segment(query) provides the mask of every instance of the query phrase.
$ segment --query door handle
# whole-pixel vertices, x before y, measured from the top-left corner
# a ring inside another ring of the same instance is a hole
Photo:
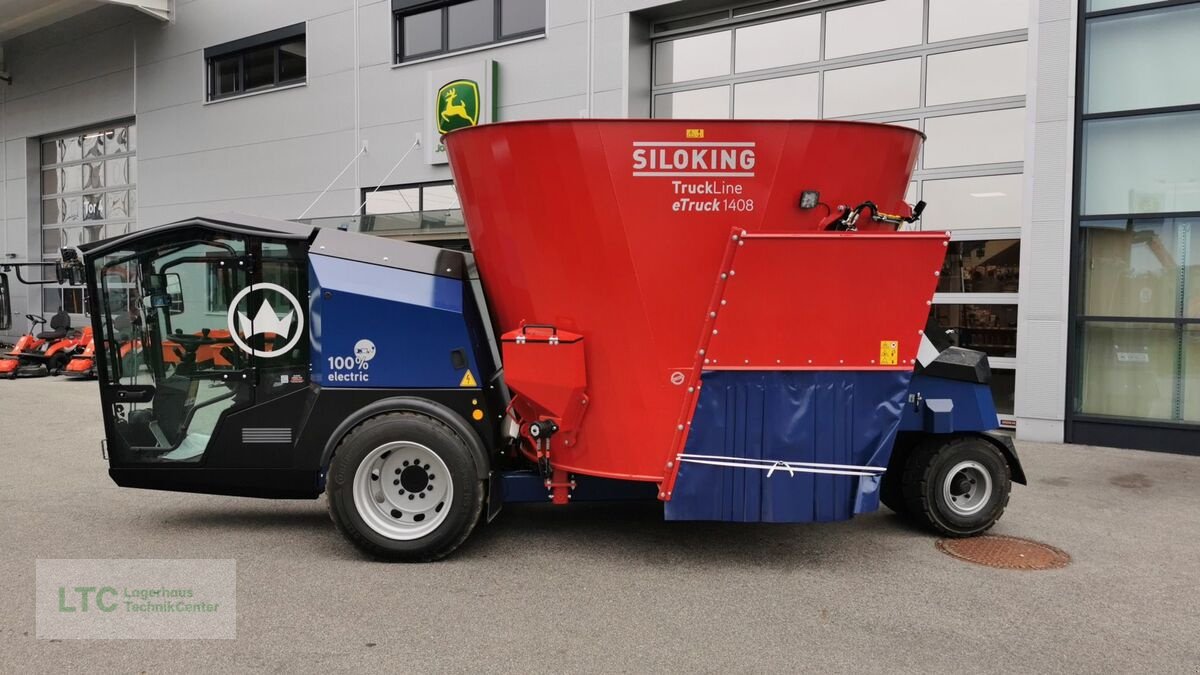
[[[117,402],[134,403],[144,403],[149,402],[153,399],[155,392],[155,387],[151,385],[135,385],[131,386],[112,387],[111,391]]]

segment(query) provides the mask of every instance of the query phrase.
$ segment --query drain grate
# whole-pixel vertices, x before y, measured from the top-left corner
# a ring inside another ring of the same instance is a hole
[[[1030,570],[1058,569],[1067,566],[1072,560],[1067,553],[1057,548],[1031,540],[998,535],[988,535],[961,539],[942,539],[936,542],[937,548],[947,554],[965,561],[1000,569]]]

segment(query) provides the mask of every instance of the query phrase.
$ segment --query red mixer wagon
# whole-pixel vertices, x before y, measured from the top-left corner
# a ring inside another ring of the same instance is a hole
[[[927,317],[949,236],[908,228],[923,207],[902,201],[923,136],[904,127],[848,122],[784,121],[552,120],[490,124],[451,132],[444,138],[474,253],[241,215],[199,217],[84,246],[82,264],[66,253],[58,277],[86,274],[111,476],[121,486],[277,498],[312,498],[326,493],[333,521],[352,543],[375,557],[432,561],[450,553],[506,502],[553,502],[632,498],[659,499],[669,520],[796,522],[843,520],[885,504],[948,536],[970,536],[992,527],[1007,505],[1011,483],[1026,480],[1010,438],[998,432],[985,355],[951,346]],[[206,299],[176,298],[166,289],[174,278],[182,289],[211,287]]]
[[[854,122],[603,120],[521,122],[481,126],[445,138],[477,261],[497,323],[504,331],[504,379],[513,393],[511,412],[522,425],[525,456],[540,462],[555,503],[568,501],[573,474],[652,483],[669,519],[793,522],[843,519],[876,508],[882,475],[886,499],[898,509],[927,512],[932,525],[949,534],[973,534],[991,525],[1006,503],[1010,473],[1023,480],[1010,440],[985,433],[997,427],[983,355],[955,349],[930,371],[939,351],[926,339],[924,368],[918,358],[948,238],[945,232],[896,231],[913,216],[903,199],[923,135],[907,128]],[[940,453],[959,457],[947,468],[935,496],[897,489],[910,457],[928,463]]]

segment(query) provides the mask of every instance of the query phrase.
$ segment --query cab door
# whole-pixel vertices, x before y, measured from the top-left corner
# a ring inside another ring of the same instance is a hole
[[[230,306],[238,290],[250,286],[252,272],[246,239],[214,235],[115,254],[99,269],[98,280],[102,309],[102,390],[106,415],[113,423],[108,445],[113,466],[178,465],[202,466],[219,421],[227,413],[253,405],[255,394],[248,361],[238,350],[229,328]],[[234,307],[234,317],[247,308]]]
[[[307,384],[307,271],[302,242],[285,243],[207,230],[195,230],[196,236],[159,242],[149,240],[134,250],[114,252],[94,262],[101,315],[96,328],[103,338],[97,345],[111,474],[119,485],[226,494],[281,496],[295,492],[291,438]],[[308,490],[316,481],[299,478],[299,483]]]

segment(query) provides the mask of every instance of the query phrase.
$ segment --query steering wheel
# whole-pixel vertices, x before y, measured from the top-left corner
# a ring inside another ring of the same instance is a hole
[[[30,320],[33,325],[39,325],[47,323],[47,320],[40,316],[29,314],[24,315]]]
[[[210,336],[210,329],[204,328],[201,335],[187,334],[180,332],[164,335],[163,340],[179,344],[189,351],[196,351],[202,346],[221,344],[232,344],[232,338],[218,338]]]

